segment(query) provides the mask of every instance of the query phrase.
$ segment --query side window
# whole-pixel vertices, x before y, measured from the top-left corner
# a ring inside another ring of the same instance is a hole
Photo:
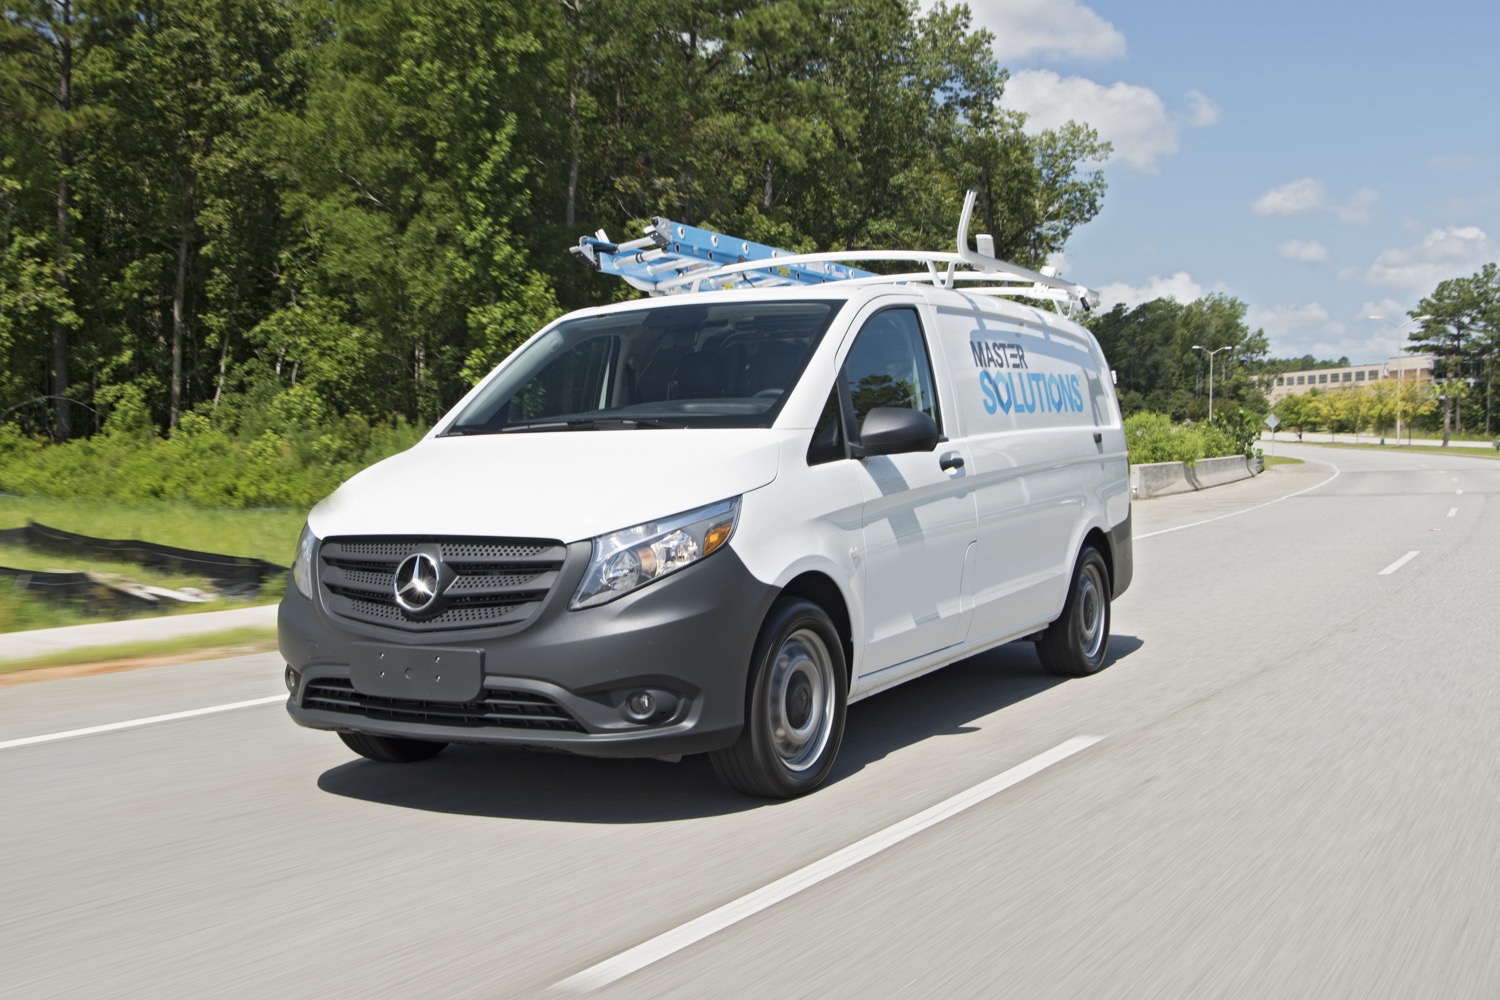
[[[870,319],[857,335],[843,368],[843,378],[853,408],[854,426],[858,426],[870,409],[880,406],[908,408],[927,413],[942,429],[930,364],[917,314],[913,309],[897,308],[882,311]]]
[[[841,460],[847,456],[841,416],[841,410],[838,389],[834,388],[830,393],[820,416],[807,452],[807,464],[811,466]]]

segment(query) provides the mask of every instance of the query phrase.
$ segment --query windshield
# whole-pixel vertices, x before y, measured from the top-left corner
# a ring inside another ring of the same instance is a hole
[[[770,427],[842,301],[819,300],[669,305],[564,321],[525,348],[505,371],[472,399],[443,434],[670,427]]]

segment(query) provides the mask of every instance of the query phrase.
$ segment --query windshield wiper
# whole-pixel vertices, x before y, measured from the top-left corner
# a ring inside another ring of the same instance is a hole
[[[441,436],[461,436],[506,433],[590,430],[605,429],[684,429],[687,425],[646,418],[614,417],[605,416],[559,420],[545,420],[510,424],[497,427],[475,426],[457,426],[449,429]]]
[[[569,429],[630,428],[659,429],[684,429],[686,425],[672,422],[648,418],[616,417],[597,417],[595,418],[583,418],[566,421]]]

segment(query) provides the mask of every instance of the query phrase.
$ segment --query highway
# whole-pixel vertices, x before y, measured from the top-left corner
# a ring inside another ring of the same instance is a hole
[[[414,997],[1500,997],[1500,462],[1475,457],[1322,449],[1278,443],[1275,452],[1309,460],[1240,484],[1135,504],[1136,582],[1116,605],[1110,666],[1090,679],[1062,680],[1043,674],[1029,645],[1003,647],[854,706],[834,781],[804,800],[766,804],[721,790],[705,761],[604,761],[458,746],[421,765],[381,765],[357,759],[332,735],[299,729],[285,716],[278,658],[266,655],[0,688],[0,997]]]

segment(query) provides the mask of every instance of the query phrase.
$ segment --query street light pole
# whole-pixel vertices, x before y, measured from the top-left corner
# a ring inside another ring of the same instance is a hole
[[[1404,366],[1399,366],[1398,371],[1398,390],[1396,404],[1396,441],[1399,448],[1402,429],[1402,411],[1404,404],[1403,394],[1404,390]],[[1421,322],[1434,318],[1427,314],[1413,317],[1398,325],[1381,316],[1373,315],[1367,318],[1383,322],[1392,327],[1399,333],[1414,322]]]
[[[1209,375],[1209,421],[1212,425],[1213,419],[1213,361],[1214,355],[1222,351],[1230,349],[1233,345],[1226,345],[1210,351],[1199,345],[1193,345],[1193,349],[1202,351],[1208,355],[1210,368]]]

